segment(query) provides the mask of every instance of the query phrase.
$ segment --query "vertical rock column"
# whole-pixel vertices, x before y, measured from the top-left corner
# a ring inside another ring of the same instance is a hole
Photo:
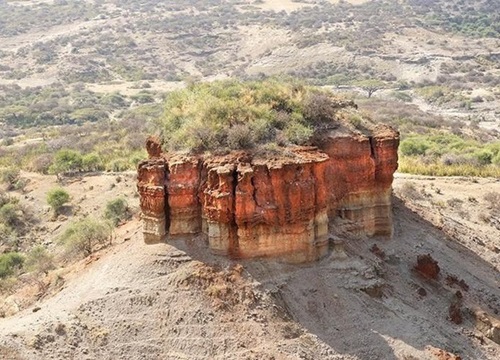
[[[373,136],[361,135],[332,135],[322,148],[330,157],[328,172],[330,192],[329,214],[331,220],[337,217],[349,221],[342,225],[345,231],[369,236],[378,235],[392,235],[391,185],[394,172],[397,168],[397,149],[399,142],[399,133],[386,126],[380,126],[374,130]]]
[[[302,262],[313,261],[326,254],[328,247],[328,222],[326,200],[326,191],[324,181],[324,171],[326,164],[326,155],[315,152],[311,154],[305,153],[297,154],[301,157],[293,162],[276,163],[271,166],[265,162],[258,161],[252,165],[242,164],[237,168],[238,180],[235,195],[235,214],[237,229],[239,255],[244,258],[259,257],[282,257],[292,262]],[[307,159],[308,154],[314,159]]]
[[[144,242],[148,244],[153,244],[163,242],[168,231],[169,223],[167,217],[167,196],[166,192],[167,172],[167,165],[164,159],[160,158],[154,158],[140,162],[138,170],[138,190],[140,197],[140,205],[142,214]]]
[[[211,168],[207,168],[207,178],[202,191],[203,216],[206,220],[206,229],[210,248],[213,253],[219,255],[230,255],[234,257],[239,257],[237,230],[235,219],[235,189],[237,181],[235,177],[236,171],[234,163],[222,166],[216,166]]]
[[[195,157],[176,157],[174,156],[169,158],[169,168],[167,189],[170,224],[169,234],[172,236],[179,236],[196,234],[201,231],[201,206],[198,195],[201,181],[201,161]]]
[[[376,130],[372,142],[372,147],[375,158],[375,184],[374,186],[377,190],[378,197],[374,202],[375,206],[373,215],[374,221],[374,235],[385,235],[392,236],[393,229],[392,208],[391,202],[393,175],[398,166],[398,159],[399,133],[389,128],[382,126]]]

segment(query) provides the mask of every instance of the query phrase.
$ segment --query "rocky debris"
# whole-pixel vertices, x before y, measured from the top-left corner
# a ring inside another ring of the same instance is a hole
[[[430,346],[428,349],[433,356],[434,360],[463,360],[460,356],[453,354],[442,349],[437,348]]]
[[[475,320],[475,324],[476,328],[480,331],[489,339],[498,344],[500,344],[500,319],[496,318],[482,310],[474,310],[472,313]]]
[[[384,288],[384,284],[374,284],[372,285],[371,285],[361,289],[364,292],[373,298],[377,298],[379,299],[383,297],[384,295],[384,291],[383,293]]]
[[[417,264],[414,268],[418,273],[427,278],[437,280],[440,270],[440,268],[437,261],[433,259],[429,253],[425,255],[418,255],[417,260]]]
[[[420,287],[417,292],[419,296],[420,295],[422,297],[423,297],[427,296],[427,292],[424,288]]]
[[[463,300],[463,296],[461,292],[457,291],[454,295],[452,299],[451,303],[449,307],[449,318],[453,323],[458,324],[457,325],[462,323],[463,321],[462,308]]]
[[[345,241],[341,239],[337,238],[330,238],[330,240],[332,244],[332,253],[331,257],[334,259],[345,259],[348,257],[345,251]]]
[[[379,258],[383,260],[384,259],[386,258],[386,255],[384,251],[377,246],[377,244],[374,244],[370,249],[370,251],[374,254]]]
[[[449,286],[458,285],[462,290],[467,292],[469,289],[469,287],[467,283],[462,279],[459,280],[455,275],[449,274],[447,276],[445,280],[447,285]]]
[[[278,156],[267,158],[241,151],[234,151],[226,155],[196,156],[162,153],[159,143],[153,138],[148,138],[147,147],[150,158],[140,163],[138,171],[138,188],[142,212],[144,238],[146,243],[163,242],[166,237],[182,237],[202,232],[207,235],[210,248],[214,254],[227,255],[233,258],[280,257],[293,262],[306,262],[322,258],[328,252],[328,224],[340,217],[351,224],[349,231],[359,235],[392,235],[391,186],[397,163],[398,133],[389,127],[379,126],[369,135],[335,132],[324,135],[316,146],[290,148],[290,156]]]

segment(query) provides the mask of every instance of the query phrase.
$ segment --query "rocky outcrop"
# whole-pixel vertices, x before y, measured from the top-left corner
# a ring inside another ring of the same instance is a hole
[[[223,156],[202,157],[160,153],[156,140],[149,139],[147,145],[150,158],[139,164],[138,186],[143,214],[145,242],[152,243],[164,241],[166,236],[175,237],[190,235],[202,232],[207,235],[209,246],[214,253],[239,258],[264,257],[283,257],[296,262],[312,261],[325,255],[328,249],[329,225],[336,218],[353,233],[370,235],[392,235],[392,223],[390,197],[393,174],[397,167],[398,133],[387,127],[379,127],[371,136],[337,132],[322,137],[317,146],[290,148],[290,156],[258,157],[239,151]]]
[[[489,339],[498,344],[500,344],[500,320],[492,315],[485,312],[479,309],[472,309],[473,318],[475,319],[475,324],[476,328],[480,331]]]
[[[418,255],[417,259],[417,263],[414,268],[417,272],[426,278],[435,280],[439,277],[440,268],[437,261],[433,259],[429,253],[424,255]]]

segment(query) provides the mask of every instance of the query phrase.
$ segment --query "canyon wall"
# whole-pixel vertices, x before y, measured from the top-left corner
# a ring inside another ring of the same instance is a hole
[[[206,157],[162,153],[157,143],[150,139],[147,143],[149,158],[139,164],[138,188],[141,199],[144,238],[147,243],[158,243],[173,238],[202,233],[206,234],[211,252],[236,258],[279,257],[295,262],[314,261],[328,252],[329,226],[345,226],[348,231],[367,236],[392,234],[391,187],[393,174],[397,167],[398,133],[387,126],[379,126],[369,135],[336,132],[323,136],[317,147],[290,148],[291,156],[253,157],[245,152],[233,152],[227,155]]]

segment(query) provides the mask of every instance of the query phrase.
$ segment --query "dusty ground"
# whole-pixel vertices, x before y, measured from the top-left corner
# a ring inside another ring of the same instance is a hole
[[[487,192],[500,190],[500,181],[491,179],[432,178],[398,175],[395,182],[394,210],[395,230],[393,239],[345,239],[347,259],[340,259],[335,253],[314,264],[290,265],[268,260],[232,261],[210,255],[202,238],[152,246],[143,245],[138,219],[133,220],[118,229],[115,245],[75,265],[72,272],[66,274],[63,289],[13,316],[0,320],[0,354],[7,359],[365,359],[435,359],[435,347],[461,355],[463,359],[497,359],[500,355],[500,345],[493,343],[475,328],[469,309],[480,308],[492,314],[500,309],[498,262],[499,230],[490,224],[477,224],[476,212],[489,210],[482,196]],[[441,271],[437,280],[426,280],[413,271],[417,255],[429,253],[438,261]],[[75,193],[88,191],[88,186],[104,186],[97,193],[103,193],[115,180],[111,178],[88,177],[69,185]],[[463,324],[456,325],[448,320],[448,308],[457,289],[463,292]],[[465,196],[461,209],[470,213],[470,219],[455,213],[456,207],[434,205]],[[447,275],[455,275],[469,286],[468,292],[446,281]],[[46,183],[33,180],[31,193],[36,200]],[[369,250],[375,243],[386,256],[377,256]],[[408,193],[408,181],[417,192],[422,198]],[[453,220],[461,224],[455,227],[448,224]],[[122,192],[133,191],[129,185]],[[94,193],[89,199],[99,199]],[[473,196],[478,202],[468,201]]]

